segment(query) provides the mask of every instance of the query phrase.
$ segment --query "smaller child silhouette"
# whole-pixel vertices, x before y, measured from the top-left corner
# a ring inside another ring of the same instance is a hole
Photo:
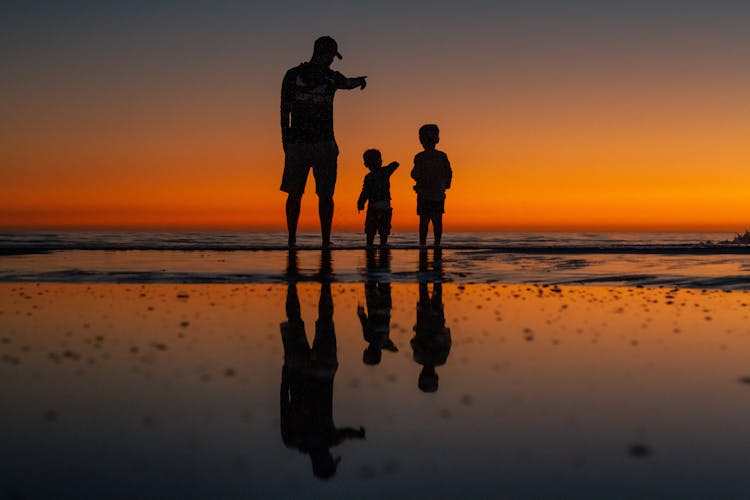
[[[442,230],[442,216],[444,212],[445,192],[450,188],[452,179],[452,170],[447,155],[435,148],[439,140],[439,126],[432,124],[426,124],[419,128],[419,139],[424,149],[415,156],[411,176],[416,182],[414,189],[417,194],[417,213],[420,217],[419,232],[420,246],[426,246],[428,227],[431,220],[433,225],[434,243],[437,247],[441,244]]]
[[[357,204],[359,211],[363,210],[368,201],[365,224],[365,230],[368,246],[373,246],[375,234],[379,233],[381,246],[386,246],[391,227],[392,211],[390,203],[390,177],[400,164],[394,161],[383,168],[382,163],[382,157],[380,151],[372,148],[363,153],[364,164],[371,171],[364,178],[363,186]]]

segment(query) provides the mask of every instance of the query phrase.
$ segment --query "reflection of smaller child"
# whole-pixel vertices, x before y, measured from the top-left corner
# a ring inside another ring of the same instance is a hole
[[[363,353],[363,362],[368,365],[375,365],[380,363],[383,349],[392,352],[398,352],[398,349],[390,338],[390,323],[392,303],[390,283],[371,280],[366,282],[365,287],[366,300],[369,317],[362,305],[358,305],[357,311],[362,327],[364,339],[368,344]]]
[[[363,210],[366,202],[368,202],[365,224],[365,232],[367,236],[367,246],[373,246],[375,234],[380,233],[380,246],[386,246],[391,227],[392,209],[390,203],[390,177],[399,166],[398,162],[392,162],[386,166],[382,167],[382,157],[380,151],[372,148],[363,153],[364,164],[371,171],[364,178],[362,190],[357,203],[359,211]]]
[[[437,125],[429,124],[422,126],[419,130],[419,139],[424,149],[415,156],[411,176],[416,182],[414,189],[417,193],[417,213],[420,217],[419,230],[420,246],[426,246],[428,227],[432,220],[435,246],[439,246],[441,242],[442,230],[442,215],[444,211],[445,191],[450,188],[452,179],[452,170],[446,154],[434,148],[439,142],[439,129]]]

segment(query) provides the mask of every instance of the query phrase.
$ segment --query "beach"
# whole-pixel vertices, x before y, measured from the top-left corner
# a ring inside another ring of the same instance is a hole
[[[733,2],[134,2],[8,2],[1,11],[0,184],[0,499],[109,499],[359,498],[410,499],[687,499],[750,498],[750,292],[749,3]]]
[[[320,251],[309,250],[292,262],[286,252],[219,253],[233,266],[268,270],[245,282],[207,282],[184,278],[199,254],[186,255],[181,281],[99,279],[103,270],[145,272],[132,264],[144,257],[109,253],[94,279],[0,282],[0,398],[11,402],[0,416],[3,473],[0,491],[7,497],[279,497],[283,496],[370,497],[738,497],[750,487],[745,465],[750,458],[745,429],[750,413],[750,326],[750,293],[728,287],[631,286],[625,283],[590,285],[547,283],[479,282],[478,272],[461,275],[461,253],[446,251],[437,262],[432,249],[423,260],[415,250],[396,250],[384,261],[357,250],[334,251],[328,261]],[[222,265],[207,254],[205,268],[191,271],[216,276]],[[180,267],[182,260],[161,255],[164,269]],[[2,258],[3,269],[19,268],[15,256]],[[51,257],[55,253],[21,256],[26,259]]]
[[[578,284],[696,288],[701,289],[750,290],[750,246],[725,243],[731,235],[720,233],[458,233],[447,235],[437,266],[423,266],[415,233],[393,234],[388,254],[373,265],[369,262],[362,233],[336,233],[333,251],[324,256],[320,249],[320,234],[300,232],[298,251],[294,254],[295,280],[307,281],[360,282],[369,276],[382,281],[405,283],[430,280],[469,284],[483,283]],[[107,232],[0,233],[0,282],[101,283],[285,283],[290,279],[286,235],[276,232]]]

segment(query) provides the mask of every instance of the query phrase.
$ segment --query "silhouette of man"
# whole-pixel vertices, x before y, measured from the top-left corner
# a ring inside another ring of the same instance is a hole
[[[301,206],[301,202],[310,168],[313,170],[319,202],[318,208],[321,227],[322,245],[325,249],[330,246],[330,235],[334,206],[333,197],[337,175],[337,159],[339,151],[334,137],[333,126],[333,101],[336,90],[341,89],[366,88],[366,76],[348,78],[329,67],[335,58],[342,58],[335,40],[327,35],[315,40],[313,55],[310,60],[287,71],[282,83],[281,96],[281,126],[282,142],[285,154],[285,165],[280,189],[288,194],[286,204],[286,213],[288,232],[288,245],[293,248],[296,244],[296,232]]]
[[[287,320],[280,325],[284,352],[284,360],[280,390],[280,417],[282,440],[287,447],[296,449],[310,456],[313,472],[316,477],[326,479],[333,476],[341,459],[332,455],[330,449],[348,439],[365,439],[365,428],[336,427],[333,421],[333,386],[335,374],[338,368],[336,339],[333,321],[333,304],[330,283],[324,281],[321,286],[314,340],[311,349],[306,336],[304,323],[301,317],[300,303],[295,282],[289,281],[286,302]]]

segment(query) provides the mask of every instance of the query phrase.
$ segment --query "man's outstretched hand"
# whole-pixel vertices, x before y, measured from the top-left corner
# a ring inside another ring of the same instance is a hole
[[[360,77],[347,78],[346,83],[342,88],[349,90],[359,87],[362,91],[366,86],[367,82],[366,80],[367,76],[358,76]]]

